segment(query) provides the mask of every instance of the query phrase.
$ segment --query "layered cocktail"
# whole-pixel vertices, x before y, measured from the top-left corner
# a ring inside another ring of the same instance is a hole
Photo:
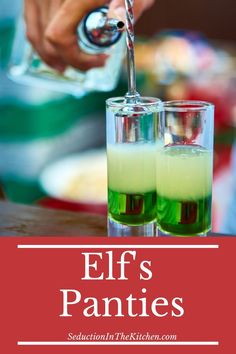
[[[133,144],[117,144],[108,146],[107,150],[108,162],[109,167],[108,172],[109,189],[108,190],[109,212],[110,217],[119,222],[129,225],[139,225],[153,221],[156,217],[156,196],[155,173],[156,144]]]
[[[211,210],[212,188],[212,152],[200,146],[188,145],[171,145],[159,150],[156,156],[156,160],[158,173],[156,186],[157,190],[157,215],[158,225],[160,229],[171,234],[186,235],[194,235],[208,232],[211,227]]]
[[[158,141],[157,137],[158,133],[159,116],[161,109],[161,104],[159,100],[154,98],[139,98],[138,104],[127,104],[123,98],[116,98],[107,101],[107,147],[108,169],[108,231],[110,235],[133,235],[154,236],[155,232],[156,210],[156,157]]]
[[[156,167],[157,171],[156,178],[157,204],[157,224],[159,229],[165,233],[175,235],[185,236],[198,235],[205,235],[211,228],[212,177],[213,161],[213,139],[214,107],[210,103],[191,101],[173,101],[164,103],[164,109],[160,123],[161,127],[160,130],[162,143],[162,147],[157,150],[156,159]]]

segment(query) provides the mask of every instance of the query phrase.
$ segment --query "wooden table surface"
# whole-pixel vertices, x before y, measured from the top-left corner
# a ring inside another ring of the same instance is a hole
[[[86,213],[62,211],[33,206],[10,203],[5,201],[0,201],[0,236],[96,236],[105,237],[107,236],[106,217],[101,215]],[[210,233],[209,236],[233,236],[231,235],[225,235],[218,233]]]
[[[32,206],[21,205],[0,201],[0,235],[3,236],[107,236],[106,223],[106,218],[103,216],[92,214],[62,211],[55,210]]]

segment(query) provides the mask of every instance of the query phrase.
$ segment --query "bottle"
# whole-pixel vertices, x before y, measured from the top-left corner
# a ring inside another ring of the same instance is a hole
[[[96,9],[89,13],[81,22],[77,29],[78,37],[78,44],[83,51],[89,54],[107,53],[109,56],[104,67],[98,68],[93,68],[85,72],[69,67],[61,74],[44,63],[27,41],[24,34],[24,23],[22,17],[17,28],[9,68],[9,77],[19,83],[31,85],[71,94],[75,96],[80,97],[91,91],[111,91],[116,87],[120,71],[125,50],[125,41],[122,32],[124,25],[122,21],[107,18],[108,8],[104,6]]]

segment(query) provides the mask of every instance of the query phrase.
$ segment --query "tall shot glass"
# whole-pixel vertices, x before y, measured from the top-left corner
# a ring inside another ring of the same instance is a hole
[[[159,149],[156,156],[156,166],[158,172],[156,178],[157,202],[157,225],[160,231],[167,234],[184,236],[199,235],[206,235],[211,228],[212,179],[213,155],[214,108],[212,104],[206,102],[190,101],[170,101],[164,103],[163,113],[160,122],[160,133],[163,147]]]
[[[135,103],[127,103],[124,97],[107,99],[107,149],[108,171],[108,236],[155,236],[156,212],[156,171],[155,166],[159,118],[162,107],[162,103],[159,99],[142,97]]]

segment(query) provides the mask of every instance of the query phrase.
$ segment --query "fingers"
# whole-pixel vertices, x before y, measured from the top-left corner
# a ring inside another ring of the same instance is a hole
[[[89,0],[85,1],[71,0],[66,0],[62,5],[58,11],[53,18],[47,29],[46,34],[47,39],[56,44],[60,44],[64,40],[63,36],[69,34],[74,33],[75,35],[78,24],[87,13],[93,9],[100,6],[104,5],[106,2],[106,0]]]
[[[103,54],[97,55],[91,55],[87,54],[80,50],[77,43],[77,36],[75,36],[75,37],[71,42],[59,44],[56,45],[57,50],[60,55],[60,56],[66,64],[72,66],[81,70],[84,71],[94,67],[100,67],[104,65],[107,58],[107,55]]]
[[[78,46],[77,29],[78,24],[88,12],[95,8],[105,4],[107,0],[92,0],[82,1],[66,0],[57,12],[48,26],[45,33],[46,38],[56,49],[61,58],[65,63],[81,70],[87,70],[93,67],[100,67],[104,65],[107,58],[107,56],[102,54],[100,55],[89,55],[81,51]]]
[[[64,71],[66,67],[66,64],[60,56],[55,47],[47,40],[45,36],[45,32],[50,21],[58,10],[63,2],[63,0],[36,0],[40,2],[40,6],[39,7],[40,11],[39,15],[41,26],[42,45],[43,51],[42,57],[43,59],[47,64],[60,72]]]
[[[124,22],[125,22],[126,18],[125,4],[125,0],[112,0],[109,7],[108,17],[111,18],[116,18]]]
[[[49,10],[51,1],[47,0],[39,1],[41,0],[32,0],[35,1],[38,3],[39,12],[38,15],[41,26],[42,31],[44,32],[48,24],[49,20]]]
[[[53,18],[64,1],[65,0],[48,0],[50,1],[50,5],[48,11],[48,21],[47,26],[48,26],[50,22]],[[42,0],[44,1],[46,0]],[[45,29],[46,31],[46,28]]]
[[[25,0],[25,16],[27,27],[27,36],[34,48],[45,62],[50,66],[62,72],[68,64],[81,70],[87,70],[93,67],[99,67],[104,65],[108,55],[101,54],[99,55],[89,55],[81,51],[78,45],[77,30],[78,24],[85,15],[94,8],[107,4],[108,0],[89,0],[85,1],[79,0]],[[124,16],[124,12],[116,17],[123,20]]]
[[[86,14],[93,9],[107,3],[108,0],[25,0],[25,16],[27,27],[27,37],[34,48],[45,62],[59,71],[63,71],[68,64],[81,70],[87,70],[93,67],[99,67],[104,65],[107,58],[105,54],[95,55],[89,55],[81,51],[78,45],[77,31],[77,27],[79,23]],[[125,21],[125,0],[112,0],[109,8],[109,12],[108,16]],[[134,0],[134,14],[136,19],[140,16],[142,12],[153,4],[154,0]]]
[[[109,17],[112,17],[117,18],[123,21],[125,21],[126,16],[125,9],[125,0],[112,0],[112,1],[109,7],[109,14],[108,12]],[[134,3],[134,17],[136,22],[139,17],[140,17],[143,12],[153,5],[155,0],[135,0]]]
[[[45,29],[48,24],[49,5],[50,1],[44,0],[45,1],[31,0],[25,0],[25,18],[27,31],[26,34],[28,39],[32,45],[35,50],[39,55],[45,63],[59,71],[64,71],[66,65],[62,60],[53,46],[45,39],[44,34]]]
[[[39,11],[37,3],[34,1],[29,0],[25,0],[24,16],[27,27],[26,30],[26,36],[32,45],[37,51],[40,50],[40,36],[41,38],[40,29],[40,25],[39,21],[38,12]]]

